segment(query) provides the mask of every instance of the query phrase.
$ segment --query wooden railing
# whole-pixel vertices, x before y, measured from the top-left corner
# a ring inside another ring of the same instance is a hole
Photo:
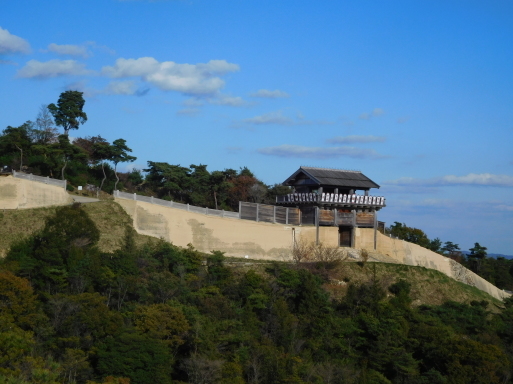
[[[348,206],[364,206],[385,207],[385,198],[381,196],[368,196],[352,194],[346,194],[324,193],[320,194],[312,193],[295,193],[276,197],[276,203],[291,203],[306,204],[311,203],[334,204]]]

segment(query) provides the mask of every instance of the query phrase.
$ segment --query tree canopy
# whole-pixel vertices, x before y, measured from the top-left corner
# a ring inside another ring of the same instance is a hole
[[[70,129],[79,129],[80,124],[84,124],[87,120],[87,115],[83,110],[85,102],[83,98],[83,92],[69,90],[61,93],[56,106],[54,103],[48,105],[48,109],[53,116],[56,125],[62,127],[66,136],[68,135]]]

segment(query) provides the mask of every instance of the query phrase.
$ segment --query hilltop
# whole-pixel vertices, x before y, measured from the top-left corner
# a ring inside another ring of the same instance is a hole
[[[395,263],[380,262],[358,263],[354,261],[349,261],[327,272],[327,276],[330,281],[324,284],[325,289],[335,298],[341,298],[345,293],[348,283],[366,283],[375,275],[379,278],[384,289],[401,279],[408,281],[412,286],[413,305],[439,305],[447,301],[454,301],[464,303],[486,300],[494,304],[493,307],[502,307],[502,303],[476,288],[454,280],[440,272],[422,267],[409,266]],[[125,229],[132,226],[132,219],[121,206],[114,201],[110,199],[90,204],[80,205],[101,232],[97,247],[103,252],[113,252],[121,247]],[[5,256],[11,244],[35,233],[43,228],[46,220],[55,214],[58,207],[48,207],[22,210],[7,210],[0,213],[0,255]],[[242,271],[252,269],[261,269],[268,265],[269,261],[227,258],[225,264],[236,271]],[[149,236],[138,234],[134,231],[135,244],[139,246],[146,244],[155,244],[159,240]],[[381,255],[382,260],[387,260],[387,256]]]

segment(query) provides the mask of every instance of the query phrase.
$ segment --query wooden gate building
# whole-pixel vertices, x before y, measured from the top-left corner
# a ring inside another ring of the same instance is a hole
[[[359,171],[353,171],[302,166],[282,183],[293,188],[293,193],[276,197],[276,205],[300,208],[301,216],[301,225],[332,226],[339,226],[339,246],[354,246],[354,227],[364,227],[378,229],[379,223],[377,219],[377,212],[385,206],[385,198],[381,196],[370,195],[370,189],[381,187]]]

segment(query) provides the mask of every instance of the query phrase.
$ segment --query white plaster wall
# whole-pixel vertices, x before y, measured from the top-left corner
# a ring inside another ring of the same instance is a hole
[[[242,257],[247,255],[251,258],[274,260],[290,260],[293,232],[297,240],[304,239],[309,242],[316,240],[316,229],[312,226],[305,227],[284,225],[210,216],[138,201],[123,199],[115,199],[133,218],[134,226],[138,233],[161,238],[183,247],[190,243],[197,249],[204,252],[219,250],[225,252],[227,256]],[[367,228],[355,228],[355,248],[369,250],[376,260],[416,266],[421,266],[439,271],[454,279],[476,287],[496,298],[501,299],[509,295],[452,260],[417,245],[400,240],[392,239],[377,232],[377,249],[374,251],[374,230]],[[319,232],[319,240],[329,246],[338,246],[338,227],[320,227]]]
[[[15,178],[11,176],[0,177],[0,209],[25,209],[59,205],[65,205],[70,204],[74,201],[65,190],[61,187],[46,184],[23,179]]]

